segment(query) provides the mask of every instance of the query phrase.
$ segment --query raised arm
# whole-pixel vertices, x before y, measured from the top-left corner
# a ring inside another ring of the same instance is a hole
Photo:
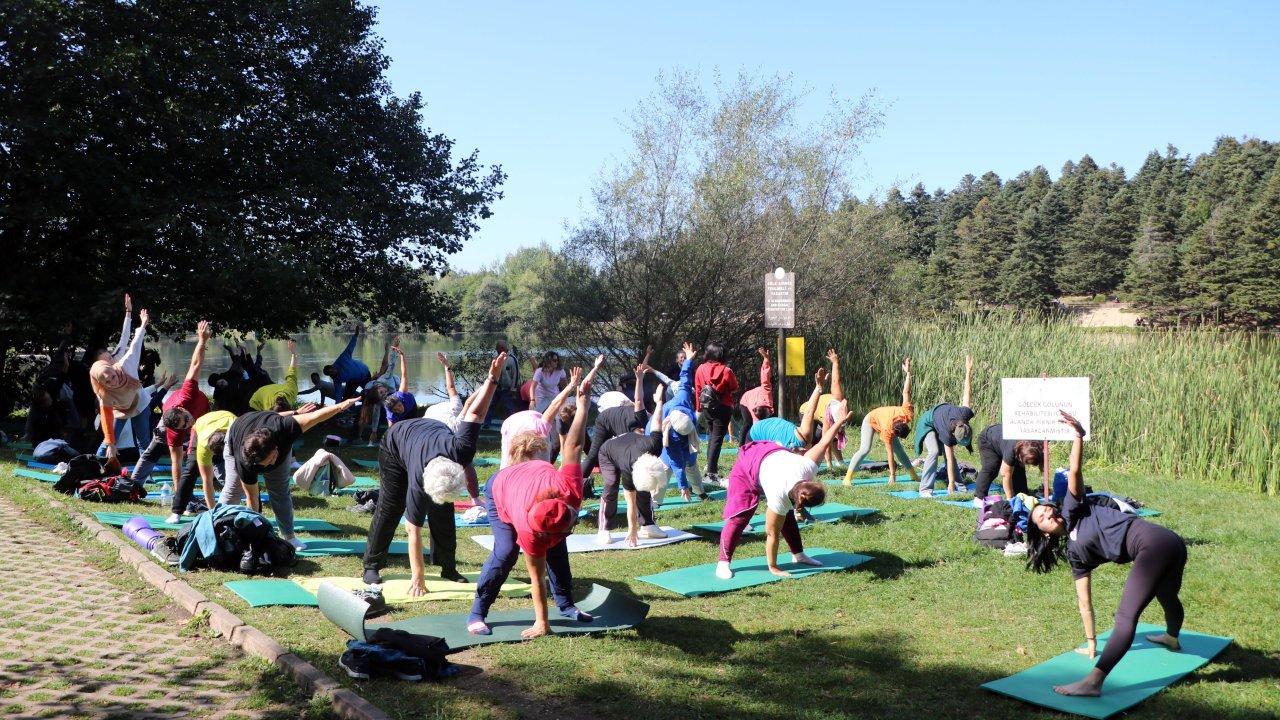
[[[644,364],[635,366],[634,373],[635,383],[633,393],[633,411],[638,415],[645,410],[643,399],[643,380],[645,372]],[[654,414],[661,415],[660,410]]]
[[[458,397],[455,378],[447,357],[443,352],[437,352],[437,359],[443,367],[447,394],[451,401]],[[404,368],[404,363],[403,354],[401,354],[401,370],[402,378],[401,383],[402,387],[401,392],[407,391],[407,373]]]
[[[131,295],[125,292],[124,299],[124,317],[120,337],[116,346],[111,352],[112,357],[118,359],[129,343],[132,326],[132,308]]]
[[[598,372],[603,365],[606,357],[602,354],[599,354],[596,358],[591,369],[581,381],[589,384],[593,383]]]
[[[911,361],[910,357],[905,357],[901,366],[904,374],[904,380],[902,394],[902,404],[905,406],[911,404],[911,396],[910,392],[911,388]]]
[[[1071,427],[1075,432],[1076,436],[1073,441],[1070,456],[1070,464],[1068,474],[1068,492],[1078,500],[1083,500],[1085,495],[1082,469],[1083,441],[1085,431],[1080,422],[1070,414],[1060,410],[1061,422]],[[1047,456],[1043,462],[1048,461]]]
[[[579,381],[581,374],[581,368],[574,368],[573,373],[576,377],[571,381],[570,386],[577,384],[577,393],[578,411],[574,413],[574,417],[568,434],[563,444],[561,454],[562,460],[560,465],[580,464],[583,440],[587,414],[586,409],[590,396],[591,383],[586,380]]]
[[[971,402],[971,387],[973,364],[973,360],[971,355],[966,354],[965,361],[965,373],[962,398],[962,406],[967,407],[972,407]]]
[[[501,352],[491,362],[487,376],[479,388],[474,392],[469,400],[462,421],[469,423],[479,423],[487,416],[489,407],[496,389],[498,381],[506,361],[507,353]]]
[[[197,333],[197,343],[192,355],[187,373],[186,374],[184,381],[198,380],[206,350],[207,344],[212,335],[210,324],[207,320],[202,320],[198,322]]]
[[[300,425],[303,433],[354,406],[359,399],[358,397],[348,399],[330,406],[326,406],[307,413],[298,413],[293,416],[296,422]]]
[[[763,391],[771,400],[773,396],[772,373],[771,359],[768,351],[763,347],[758,347],[757,352],[762,359],[760,371],[760,385],[763,389]]]
[[[841,380],[840,369],[840,363],[838,354],[834,348],[829,348],[827,354],[827,358],[831,365],[831,392],[833,397],[833,401],[841,401],[845,399]]]
[[[582,379],[582,369],[579,367],[572,368],[568,376],[569,379],[565,386],[549,404],[546,409],[541,415],[545,418],[555,418],[563,405],[574,391],[576,386]]]
[[[805,453],[805,457],[816,464],[822,461],[827,448],[851,416],[846,403],[841,402],[839,406],[833,409],[833,421],[825,430],[820,440]]]
[[[825,369],[820,368],[814,373],[815,385],[808,401],[804,415],[797,431],[802,441],[807,442],[812,433],[814,417],[818,401],[821,396],[827,376]]]

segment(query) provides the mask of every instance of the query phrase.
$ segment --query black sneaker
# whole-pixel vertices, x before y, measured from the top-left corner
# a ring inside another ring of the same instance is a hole
[[[383,582],[378,569],[374,568],[365,568],[362,579],[366,585],[379,585]]]
[[[385,664],[381,667],[397,679],[408,681],[421,681],[423,677],[423,670],[424,664],[422,659],[407,655],[403,656]]]
[[[348,650],[341,655],[338,662],[339,667],[343,669],[349,676],[353,678],[366,680],[370,678],[370,672],[371,666],[368,660],[362,653],[358,654],[354,651]]]
[[[442,570],[440,576],[444,579],[459,583],[470,583],[469,579],[460,574],[456,569],[450,569],[448,570]]]

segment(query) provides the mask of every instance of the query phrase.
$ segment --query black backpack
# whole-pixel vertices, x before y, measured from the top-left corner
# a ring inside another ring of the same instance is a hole
[[[369,638],[369,642],[396,649],[408,655],[421,659],[424,667],[423,678],[429,680],[435,680],[443,678],[447,669],[450,665],[447,656],[451,651],[446,640],[435,636],[409,633],[403,630],[388,628],[380,628]]]
[[[68,469],[54,485],[54,491],[68,495],[76,493],[85,481],[102,479],[104,475],[103,463],[94,455],[81,454],[67,461]]]
[[[720,398],[712,385],[708,384],[703,386],[698,395],[698,403],[701,411],[705,412],[714,413],[718,412],[722,405]]]

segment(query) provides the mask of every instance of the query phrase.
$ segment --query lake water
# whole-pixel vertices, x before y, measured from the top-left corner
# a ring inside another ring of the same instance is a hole
[[[445,397],[443,369],[435,356],[438,351],[452,358],[462,350],[462,341],[434,334],[400,334],[400,344],[408,363],[409,387],[419,402],[428,404],[438,402]],[[350,338],[350,334],[313,333],[296,335],[299,388],[304,390],[312,386],[310,373],[320,373],[323,366],[330,363],[342,352]],[[181,342],[169,340],[148,343],[148,347],[156,349],[162,358],[156,373],[184,375],[195,346],[194,338]],[[285,340],[269,340],[262,351],[262,365],[275,382],[282,382],[289,364],[289,354]],[[366,333],[360,337],[353,356],[368,365],[375,374],[381,363],[385,345],[391,339],[391,335]],[[214,337],[206,352],[200,380],[202,388],[208,393],[213,393],[207,381],[212,373],[225,371],[232,364],[220,338]],[[314,393],[302,399],[316,401],[318,394]],[[392,371],[398,375],[398,366],[392,361]],[[250,351],[256,351],[256,344],[251,344]]]

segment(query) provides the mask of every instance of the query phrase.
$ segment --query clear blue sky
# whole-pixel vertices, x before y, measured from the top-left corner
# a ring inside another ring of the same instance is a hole
[[[459,152],[479,149],[482,161],[501,164],[509,175],[504,198],[466,249],[451,260],[457,269],[474,270],[521,246],[562,242],[565,224],[581,216],[600,168],[629,149],[620,121],[653,87],[657,72],[676,67],[710,73],[791,74],[799,87],[810,88],[814,114],[823,110],[829,92],[853,99],[873,89],[885,107],[885,125],[857,162],[858,194],[881,193],[893,184],[952,188],[963,174],[993,170],[1004,178],[1043,163],[1056,177],[1063,162],[1090,153],[1099,164],[1119,163],[1132,173],[1149,151],[1172,143],[1185,153],[1204,153],[1221,134],[1280,140],[1280,2],[962,3],[595,2],[437,3],[412,0],[375,0],[391,66],[388,75],[398,95],[420,90],[427,101],[426,124],[456,140]]]

